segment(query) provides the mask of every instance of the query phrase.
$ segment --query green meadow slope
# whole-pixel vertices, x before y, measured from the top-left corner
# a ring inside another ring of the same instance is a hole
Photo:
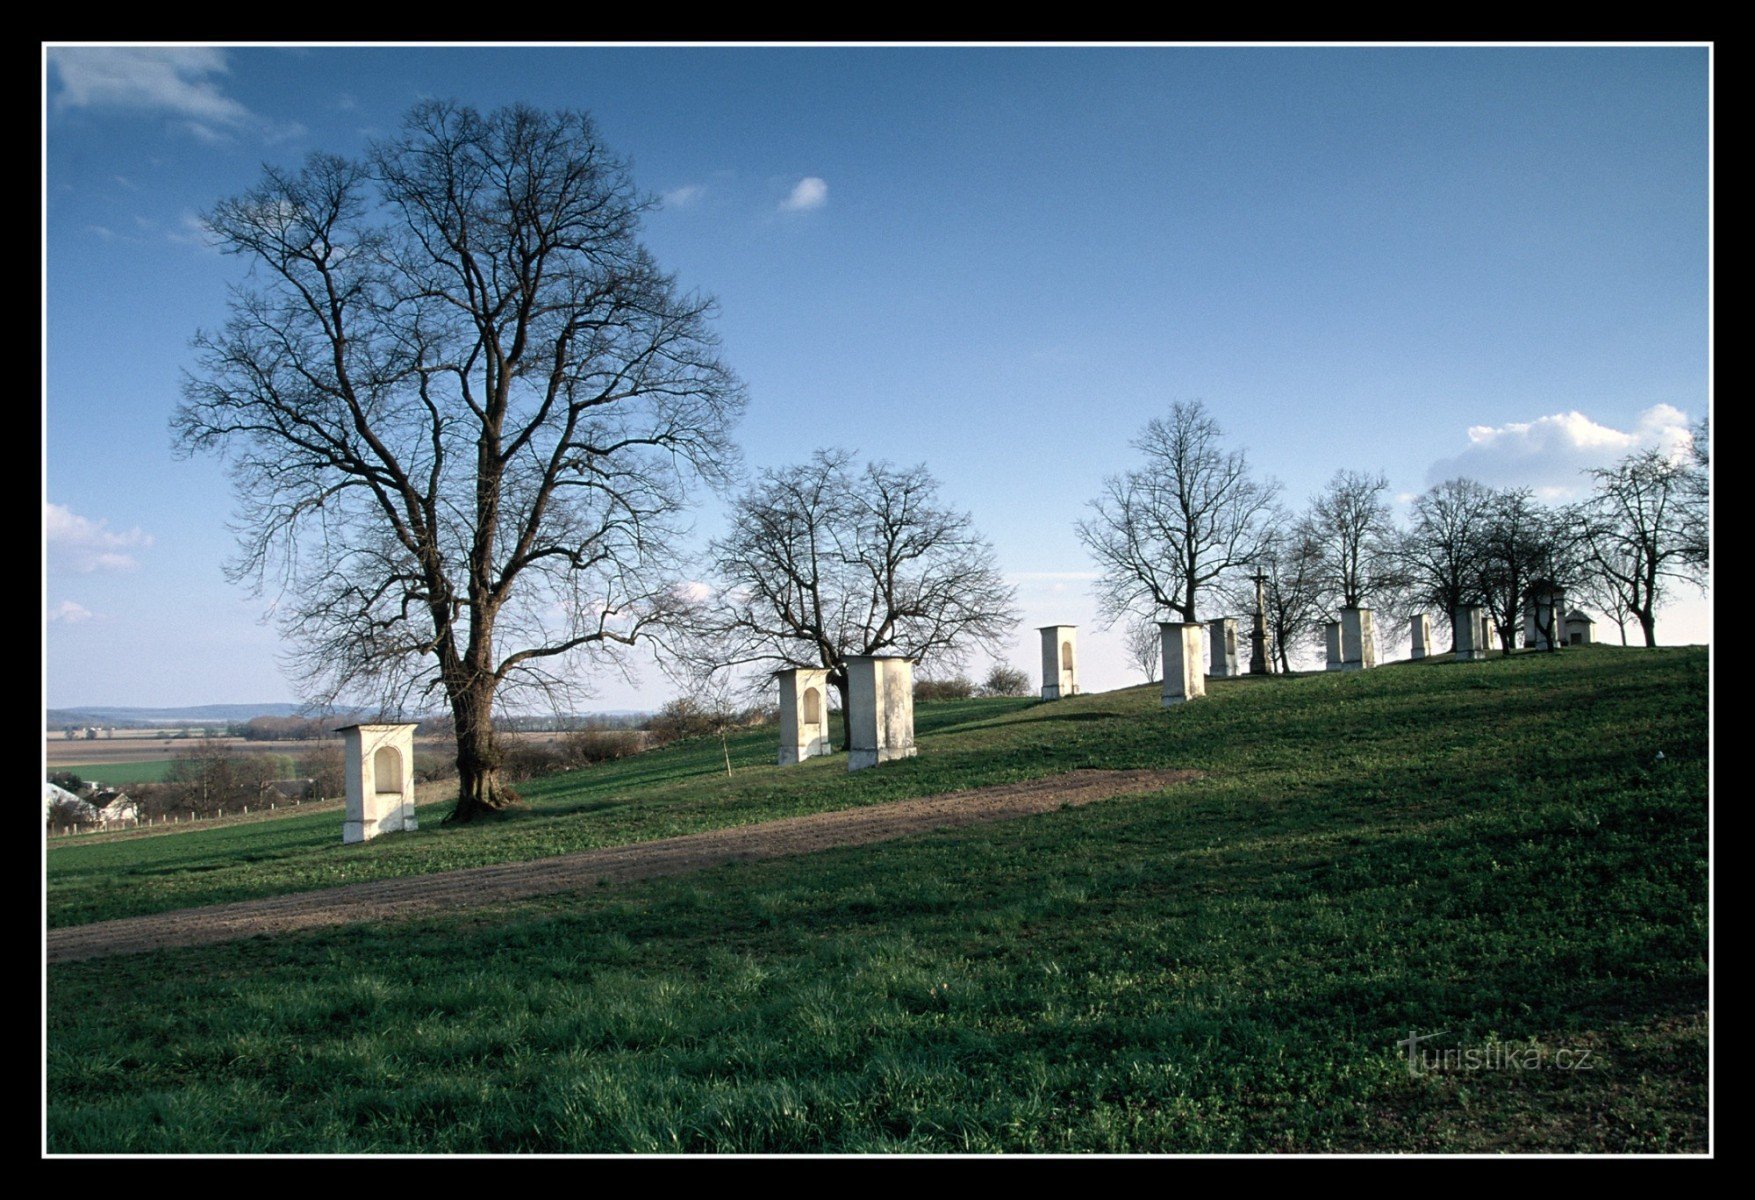
[[[848,776],[839,758],[775,769],[772,730],[738,736],[728,779],[717,742],[685,745],[527,786],[528,808],[484,827],[427,829],[344,849],[334,813],[49,851],[49,921],[58,925],[594,847],[1096,767],[1193,767],[1205,776],[1165,792],[980,827],[421,921],[58,965],[49,971],[48,1139],[51,1151],[945,1151],[1704,1150],[1706,1121],[1707,658],[1701,649],[1626,651],[1607,647],[1470,664],[1405,664],[1358,675],[1216,682],[1207,701],[1164,712],[1146,687],[1052,703],[977,701],[920,707],[920,758]],[[1416,1064],[1396,1042],[1431,1033]]]

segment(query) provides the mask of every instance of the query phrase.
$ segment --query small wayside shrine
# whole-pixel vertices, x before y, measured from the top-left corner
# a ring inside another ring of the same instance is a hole
[[[833,749],[829,734],[827,692],[828,669],[823,668],[791,668],[774,672],[779,684],[780,739],[778,765],[792,765],[813,757],[831,753]]]
[[[1076,663],[1076,625],[1052,625],[1039,628],[1041,639],[1042,684],[1041,697],[1045,701],[1078,695]]]
[[[1169,708],[1206,695],[1204,663],[1206,626],[1198,622],[1158,622],[1161,641],[1162,684],[1161,701],[1163,707]]]
[[[846,718],[849,726],[848,771],[853,771],[916,755],[913,710],[913,661],[905,656],[872,655],[847,657],[848,693]]]
[[[344,739],[346,796],[343,844],[369,840],[383,833],[418,829],[414,804],[413,747],[414,724],[359,724],[340,728]]]
[[[1454,610],[1452,623],[1455,658],[1460,661],[1470,661],[1484,659],[1487,653],[1485,609],[1479,605],[1461,605]]]
[[[1233,617],[1223,617],[1209,621],[1209,638],[1211,665],[1210,674],[1217,678],[1231,678],[1239,675],[1238,634],[1238,620]]]

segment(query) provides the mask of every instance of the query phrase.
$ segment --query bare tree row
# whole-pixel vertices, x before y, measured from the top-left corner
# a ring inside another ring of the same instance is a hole
[[[1286,672],[1299,645],[1313,643],[1341,608],[1371,607],[1387,618],[1378,628],[1393,637],[1411,613],[1434,610],[1445,627],[1461,604],[1484,605],[1503,652],[1514,649],[1532,592],[1555,589],[1603,612],[1625,632],[1631,620],[1654,646],[1656,613],[1678,584],[1704,587],[1708,565],[1708,427],[1701,421],[1684,456],[1647,449],[1591,473],[1592,491],[1576,504],[1544,504],[1527,488],[1495,489],[1468,478],[1441,482],[1414,501],[1408,524],[1397,525],[1384,473],[1341,469],[1301,512],[1287,507],[1279,484],[1252,474],[1243,451],[1226,446],[1218,424],[1199,401],[1176,404],[1132,442],[1142,460],[1131,470],[1109,477],[1076,531],[1099,567],[1098,610],[1112,624],[1126,624],[1130,660],[1151,678],[1156,666],[1151,643],[1157,620],[1193,621],[1254,611],[1260,576],[1271,660]],[[1563,614],[1537,606],[1539,620],[1558,621]],[[1557,629],[1542,628],[1543,640],[1557,645]]]

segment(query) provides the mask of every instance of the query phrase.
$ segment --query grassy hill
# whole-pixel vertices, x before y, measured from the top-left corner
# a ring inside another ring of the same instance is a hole
[[[60,965],[49,972],[49,1144],[52,1150],[941,1151],[1703,1150],[1706,1137],[1706,653],[1603,648],[1475,663],[1400,664],[1364,674],[1216,682],[1207,701],[1164,712],[1145,687],[1052,703],[977,701],[920,707],[920,758],[848,776],[840,759],[773,768],[771,730],[739,736],[728,780],[715,742],[685,745],[527,786],[529,808],[481,828],[424,830],[344,849],[334,813],[49,851],[49,917],[55,925],[579,849],[1094,767],[1194,767],[1205,777],[1166,792],[1006,823],[431,920]],[[1413,1071],[1399,1042],[1414,1032],[1437,1066]]]

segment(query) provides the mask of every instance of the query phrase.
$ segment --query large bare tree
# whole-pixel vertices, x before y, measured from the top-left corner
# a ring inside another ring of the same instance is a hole
[[[1339,608],[1358,608],[1372,602],[1390,600],[1406,579],[1399,559],[1399,539],[1387,501],[1388,481],[1384,474],[1341,469],[1313,500],[1305,523],[1319,550],[1326,599],[1336,601]]]
[[[205,221],[220,248],[251,263],[251,284],[234,290],[224,328],[197,335],[198,367],[187,377],[173,432],[184,452],[217,451],[228,457],[239,503],[240,554],[227,566],[233,578],[273,591],[293,673],[310,700],[369,699],[389,713],[441,702],[455,720],[461,795],[452,816],[461,821],[507,804],[492,723],[496,700],[517,687],[568,688],[584,659],[608,658],[668,623],[686,605],[677,588],[678,518],[693,483],[724,484],[736,460],[729,433],[745,402],[741,383],[718,357],[709,299],[681,291],[638,241],[644,199],[585,113],[514,106],[484,114],[452,103],[424,102],[360,160],[316,154],[299,171],[268,168],[256,189],[217,205]]]
[[[1411,591],[1412,604],[1436,606],[1444,627],[1451,627],[1457,607],[1475,598],[1480,584],[1481,535],[1492,508],[1494,490],[1472,479],[1458,478],[1437,484],[1414,502],[1411,528],[1399,540],[1399,557]],[[1452,647],[1454,651],[1455,632],[1452,628]]]
[[[1225,449],[1220,428],[1200,401],[1174,403],[1169,416],[1152,419],[1131,445],[1144,456],[1139,467],[1105,479],[1102,494],[1089,505],[1093,515],[1077,524],[1077,535],[1099,565],[1096,593],[1099,614],[1112,625],[1130,615],[1150,618],[1166,611],[1182,621],[1197,621],[1197,601],[1203,589],[1258,559],[1270,533],[1278,484],[1253,478],[1243,451]]]
[[[1700,458],[1680,461],[1654,449],[1633,454],[1611,467],[1591,470],[1596,486],[1582,522],[1591,569],[1599,588],[1614,593],[1615,607],[1623,607],[1638,621],[1647,646],[1655,646],[1655,614],[1674,583],[1684,582],[1704,588],[1708,555],[1705,536],[1703,444]]]
[[[1293,649],[1320,636],[1326,582],[1322,540],[1308,517],[1298,518],[1277,505],[1269,534],[1254,564],[1256,570],[1250,577],[1232,576],[1225,584],[1226,595],[1236,612],[1252,615],[1256,601],[1255,572],[1263,575],[1262,591],[1267,639],[1266,652],[1270,671],[1276,662],[1280,673],[1290,673]]]
[[[1475,592],[1483,599],[1499,639],[1503,656],[1517,648],[1523,610],[1533,586],[1547,583],[1554,574],[1558,532],[1565,528],[1565,521],[1536,501],[1530,488],[1496,490],[1479,531]]]
[[[924,466],[899,467],[881,461],[859,466],[847,450],[823,450],[801,465],[763,471],[754,486],[735,502],[729,531],[710,548],[721,591],[701,627],[703,654],[728,668],[753,664],[826,668],[846,710],[848,656],[889,653],[908,656],[929,667],[960,667],[977,647],[999,655],[1018,621],[1014,590],[999,572],[991,545],[976,531],[971,516],[942,503],[937,483]]]

